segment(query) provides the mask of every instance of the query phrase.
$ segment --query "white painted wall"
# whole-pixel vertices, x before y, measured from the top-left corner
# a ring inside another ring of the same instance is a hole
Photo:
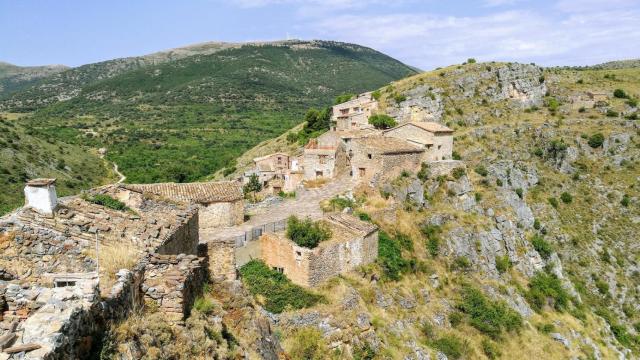
[[[55,187],[54,185],[36,187],[27,185],[24,190],[26,202],[26,206],[34,209],[39,212],[46,214],[52,214],[57,204],[57,197]]]

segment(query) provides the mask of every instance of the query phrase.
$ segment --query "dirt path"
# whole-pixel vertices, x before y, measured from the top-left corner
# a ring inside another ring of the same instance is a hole
[[[216,229],[212,231],[205,231],[200,233],[201,241],[207,241],[215,239],[223,239],[240,235],[247,231],[260,226],[285,219],[292,215],[300,217],[309,217],[315,219],[320,218],[323,213],[319,205],[321,200],[328,199],[352,189],[354,184],[349,176],[344,176],[330,182],[319,188],[307,189],[303,189],[296,192],[296,198],[292,199],[287,199],[252,211],[250,220],[238,226]]]
[[[118,165],[114,162],[108,161],[112,163],[113,167],[113,171],[119,176],[119,180],[115,183],[118,184],[119,184],[125,181],[126,180],[126,176],[119,171]],[[106,159],[104,155],[100,155],[98,156],[102,159]]]

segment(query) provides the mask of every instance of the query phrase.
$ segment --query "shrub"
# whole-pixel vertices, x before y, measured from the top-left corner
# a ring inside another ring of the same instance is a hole
[[[409,270],[410,263],[405,259],[403,258],[401,248],[397,241],[393,240],[385,231],[380,231],[379,234],[378,257],[377,261],[381,266],[383,268],[384,274],[389,280],[399,280],[402,274]]]
[[[468,60],[467,58],[467,63],[471,64],[476,63],[476,59],[474,58],[469,58]]]
[[[393,98],[394,98],[395,102],[398,104],[406,100],[406,96],[402,94],[396,93]]]
[[[488,174],[488,172],[486,168],[482,165],[479,165],[475,167],[474,171],[478,174],[484,177],[486,177]]]
[[[381,94],[380,90],[377,90],[373,91],[371,95],[372,95],[373,99],[377,101],[380,99],[381,95]]]
[[[455,160],[461,160],[461,156],[458,152],[454,151],[452,153],[452,159]]]
[[[296,332],[292,338],[292,344],[289,353],[292,359],[318,360],[325,359],[329,349],[328,348],[319,330],[309,327],[304,327]]]
[[[586,108],[584,107],[580,107],[578,110],[579,113],[584,113],[586,112]]]
[[[575,82],[578,84],[583,84],[584,83],[583,79],[579,79]]]
[[[592,135],[588,138],[588,143],[590,147],[595,148],[601,147],[604,141],[604,135],[601,133],[596,133]]]
[[[332,207],[334,211],[341,211],[346,208],[353,208],[355,204],[351,199],[343,197],[336,196],[329,201],[330,206]]]
[[[549,98],[547,101],[547,106],[550,111],[552,112],[556,112],[560,105],[559,101],[555,98]]]
[[[368,122],[373,126],[378,129],[387,129],[393,127],[397,125],[397,123],[394,118],[391,117],[385,114],[378,114],[370,116]]]
[[[548,259],[553,252],[553,248],[550,243],[549,243],[540,235],[536,234],[531,238],[531,242],[535,250],[540,254],[543,259]]]
[[[376,357],[376,353],[375,349],[372,348],[370,344],[365,342],[365,344],[364,345],[356,346],[353,350],[353,360],[372,360]]]
[[[364,221],[371,222],[372,220],[369,214],[365,213],[366,212],[357,211],[356,214],[360,220]]]
[[[331,231],[325,223],[320,221],[315,222],[308,218],[301,220],[294,216],[290,216],[287,222],[287,227],[286,236],[298,245],[312,249],[316,247],[321,242],[329,239],[332,235]]]
[[[496,186],[501,187],[503,186],[503,181],[499,178],[497,178],[496,181]]]
[[[534,229],[539,230],[541,227],[540,221],[538,219],[534,219],[534,223],[533,225]]]
[[[563,203],[567,204],[571,203],[573,199],[572,195],[567,192],[563,192],[560,197]]]
[[[209,299],[204,297],[198,297],[195,301],[193,307],[198,311],[206,315],[212,313],[215,307],[214,303]]]
[[[557,209],[558,207],[558,202],[556,198],[552,197],[551,197],[547,199],[549,200],[548,201],[551,206]]]
[[[522,327],[522,318],[517,312],[513,310],[503,301],[494,301],[485,296],[480,290],[469,285],[465,285],[462,289],[462,300],[457,306],[462,312],[468,315],[469,324],[483,333],[495,339],[500,338],[504,332],[510,332],[518,330]]]
[[[478,192],[476,192],[475,195],[475,200],[476,202],[480,202],[482,199],[482,193]]]
[[[611,109],[608,109],[606,113],[606,116],[609,117],[618,117],[619,115],[619,113]]]
[[[439,226],[435,225],[429,225],[422,226],[421,231],[427,238],[427,249],[429,253],[432,257],[436,257],[439,253],[440,240],[439,236],[442,230]]]
[[[325,299],[320,295],[314,294],[297,285],[293,284],[285,275],[277,271],[271,269],[263,262],[259,260],[252,260],[240,268],[240,272],[242,280],[245,285],[253,295],[259,295],[264,298],[264,306],[267,311],[274,313],[280,313],[287,308],[300,309],[312,306]]]
[[[470,269],[472,264],[470,260],[465,256],[460,256],[455,258],[453,265],[454,268],[457,269],[465,271]]]
[[[466,173],[465,169],[461,167],[459,167],[452,170],[452,176],[457,180],[464,176]]]
[[[628,106],[633,107],[637,107],[638,105],[638,100],[636,99],[629,98],[626,103]]]
[[[535,311],[542,311],[545,306],[549,306],[559,311],[565,310],[569,304],[570,297],[566,291],[562,286],[561,282],[555,275],[544,272],[538,272],[530,279],[529,289],[524,296]]]
[[[624,99],[628,98],[628,96],[624,90],[622,89],[615,89],[613,93],[613,95],[615,98],[619,98]]]
[[[429,164],[428,164],[424,162],[422,164],[421,162],[421,167],[417,174],[418,179],[419,179],[424,182],[425,181],[428,179],[430,171],[429,170]]]
[[[544,153],[543,149],[542,149],[538,147],[536,147],[533,152],[536,156],[541,157],[545,154]]]
[[[595,285],[601,295],[607,295],[609,292],[609,284],[604,281],[600,279],[596,279],[595,281]]]
[[[346,94],[342,94],[336,97],[334,101],[334,105],[336,105],[349,101],[355,97],[355,94],[349,93],[344,93]]]
[[[507,271],[508,271],[512,264],[507,254],[503,256],[496,256],[495,259],[496,268],[499,273],[503,273]]]
[[[115,210],[123,211],[130,210],[124,203],[105,194],[97,194],[93,196],[83,196],[83,199],[89,202],[109,208]]]
[[[457,327],[463,320],[464,316],[461,312],[457,311],[450,313],[448,317],[450,323],[452,327]]]
[[[624,194],[620,203],[623,207],[628,207],[630,204],[630,198],[628,194]]]
[[[462,357],[468,350],[468,343],[465,341],[454,335],[445,335],[431,342],[430,341],[430,345],[443,353],[449,358],[454,359],[458,359]]]
[[[481,343],[482,348],[485,355],[491,360],[497,359],[498,358],[502,355],[497,344],[488,339],[483,339]]]

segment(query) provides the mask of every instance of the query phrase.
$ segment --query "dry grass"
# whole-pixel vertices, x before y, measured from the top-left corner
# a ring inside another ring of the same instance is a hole
[[[323,186],[328,183],[331,179],[323,178],[318,178],[320,179],[308,180],[303,181],[303,183],[304,187],[308,189],[313,188],[318,188]]]
[[[116,275],[117,272],[122,269],[131,269],[136,264],[140,257],[140,252],[131,244],[122,243],[124,244],[113,245],[111,244],[104,246],[101,245],[99,258],[100,266],[99,272],[101,288],[103,295],[107,294],[115,283]],[[95,254],[95,250],[91,253]]]

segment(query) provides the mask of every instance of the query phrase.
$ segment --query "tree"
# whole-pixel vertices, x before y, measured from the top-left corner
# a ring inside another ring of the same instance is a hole
[[[262,188],[262,186],[256,174],[252,174],[250,177],[249,182],[243,187],[244,193],[256,192],[259,192]]]
[[[613,93],[614,97],[623,99],[629,97],[623,89],[615,89]]]
[[[604,135],[601,133],[598,133],[591,135],[588,140],[588,144],[593,148],[596,148],[601,147],[604,141]]]
[[[321,242],[327,240],[332,236],[332,232],[325,223],[318,221],[315,222],[308,218],[301,220],[294,216],[290,216],[287,222],[287,230],[286,234],[288,238],[300,246],[309,248],[311,249],[316,247]]]
[[[355,94],[350,93],[346,93],[340,95],[335,98],[334,105],[340,104],[348,101],[355,97]]]
[[[467,61],[467,63],[471,64],[476,63],[476,59],[474,58],[469,58]]]
[[[397,124],[394,118],[384,114],[376,114],[378,115],[373,115],[369,117],[369,124],[373,125],[375,128],[380,129],[387,129],[396,126]]]
[[[313,108],[308,110],[305,116],[304,120],[306,124],[305,128],[312,130],[312,131],[329,129],[331,113],[329,108],[325,108],[324,110],[318,110]]]

